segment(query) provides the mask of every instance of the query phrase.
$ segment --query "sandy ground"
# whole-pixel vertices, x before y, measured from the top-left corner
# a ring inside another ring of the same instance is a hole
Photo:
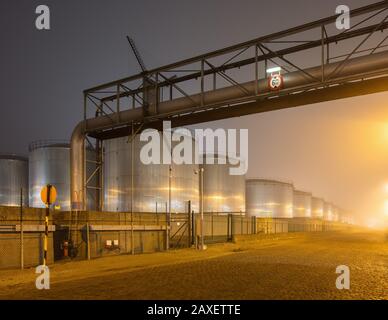
[[[35,285],[36,274],[34,269],[20,270],[0,270],[0,299],[388,299],[388,238],[384,233],[360,231],[334,233],[289,234],[270,239],[212,245],[204,252],[188,249],[134,256],[126,255],[104,258],[88,261],[61,263],[50,266],[51,286],[50,290],[36,290]],[[350,290],[338,290],[335,286],[336,275],[335,270],[338,265],[349,265],[351,286]]]

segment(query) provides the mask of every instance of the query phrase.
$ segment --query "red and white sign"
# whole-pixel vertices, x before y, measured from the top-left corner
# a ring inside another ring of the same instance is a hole
[[[278,90],[282,88],[283,86],[283,79],[282,75],[278,74],[274,74],[270,76],[268,80],[268,85],[271,90]]]

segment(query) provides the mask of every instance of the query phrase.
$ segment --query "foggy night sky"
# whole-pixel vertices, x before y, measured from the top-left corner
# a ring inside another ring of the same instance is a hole
[[[334,14],[337,5],[346,4],[355,9],[375,1],[304,0],[254,1],[205,0],[125,1],[59,1],[1,0],[0,5],[1,64],[0,153],[27,154],[28,142],[41,139],[69,139],[73,128],[83,117],[82,89],[137,73],[139,68],[129,49],[125,35],[133,37],[146,64],[149,69],[248,40]],[[381,214],[385,199],[384,184],[388,182],[388,126],[387,93],[377,94],[273,112],[246,116],[213,123],[212,127],[249,128],[249,177],[269,177],[293,181],[297,188],[309,191],[347,209],[355,210],[364,215]],[[35,7],[40,4],[49,5],[51,12],[51,31],[38,31],[35,27]]]

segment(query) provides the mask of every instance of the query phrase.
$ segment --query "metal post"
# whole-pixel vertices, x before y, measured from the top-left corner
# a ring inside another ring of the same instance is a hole
[[[324,34],[325,28],[323,24],[321,27],[321,70],[322,74],[321,77],[321,81],[324,82],[325,80],[325,53],[324,40],[325,32]]]
[[[201,61],[201,106],[204,106],[204,64],[205,62],[203,58]]]
[[[255,95],[258,95],[258,75],[259,77],[258,72],[258,47],[256,43],[255,45]]]
[[[187,227],[188,237],[188,247],[191,247],[191,231],[192,233],[191,228],[192,230],[191,221],[191,202],[189,199],[188,204],[188,210],[187,223],[188,229]]]
[[[191,245],[195,244],[195,237],[196,239],[195,234],[196,234],[195,215],[194,210],[192,210],[191,215]]]
[[[204,172],[204,167],[200,168],[200,175],[201,193],[200,203],[201,221],[201,250],[204,250],[204,192],[203,188],[204,188],[203,176]]]
[[[211,216],[211,237],[213,241],[214,238],[214,215],[212,211]]]
[[[20,198],[20,262],[21,260],[20,266],[23,271],[24,268],[24,243],[23,224],[23,190],[21,187]]]
[[[117,89],[116,94],[116,104],[117,118],[117,122],[120,123],[120,84],[117,84],[116,89]]]
[[[172,168],[170,164],[169,167],[169,180],[168,201],[168,205],[167,222],[166,220],[167,228],[167,248],[165,249],[169,250],[170,246],[170,237],[171,219],[171,203],[172,201],[171,197],[172,197],[171,191],[172,185]]]
[[[47,265],[47,261],[48,255],[47,257],[48,245],[48,236],[49,218],[49,205],[50,201],[51,185],[47,185],[47,202],[46,206],[45,223],[45,227],[44,246],[43,265],[45,266]]]
[[[165,205],[165,218],[166,234],[166,250],[170,249],[169,248],[169,241],[168,224],[168,202],[166,202]]]
[[[90,260],[91,259],[90,242],[90,235],[89,222],[87,222],[86,224],[86,228],[87,244],[87,260]]]
[[[134,230],[133,216],[134,188],[134,145],[135,141],[134,132],[134,124],[132,120],[131,133],[131,138],[132,136],[131,143],[131,254],[134,255]],[[127,219],[125,219],[126,223],[127,225]],[[126,242],[126,248],[127,246],[127,240]],[[125,216],[126,218],[126,214],[125,212]]]

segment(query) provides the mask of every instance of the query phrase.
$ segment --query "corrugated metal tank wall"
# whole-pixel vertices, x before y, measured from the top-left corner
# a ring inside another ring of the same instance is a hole
[[[330,203],[325,201],[324,206],[324,212],[323,219],[329,221],[333,221],[333,205]]]
[[[293,217],[296,218],[307,218],[311,217],[311,209],[312,195],[311,193],[298,190],[294,190],[293,195]]]
[[[23,205],[26,206],[28,205],[28,159],[26,158],[14,155],[0,155],[0,205],[5,206],[19,206],[21,201],[21,188],[23,192]]]
[[[311,216],[314,218],[323,218],[324,210],[324,200],[321,198],[316,197],[312,197],[311,205],[312,203],[311,212]]]
[[[264,179],[246,179],[246,208],[248,216],[264,217],[287,218],[293,218],[293,185],[290,183]]]
[[[335,221],[339,221],[339,208],[337,206],[333,205],[332,210],[332,220]]]
[[[38,141],[30,144],[29,161],[29,203],[30,207],[43,208],[44,204],[42,203],[40,193],[44,185],[51,184],[57,189],[57,199],[54,204],[59,210],[66,211],[71,210],[70,199],[70,147],[68,143],[60,142],[43,142]],[[87,195],[88,201],[88,209],[95,209],[95,204],[94,202],[96,190],[88,190]],[[95,164],[87,162],[87,174],[90,175],[94,170]],[[92,150],[87,150],[87,156],[89,160],[93,158],[95,154]]]
[[[131,188],[132,184],[131,169],[131,151],[132,147],[128,137],[123,137],[104,141],[104,211],[131,211]],[[149,142],[140,141],[140,134],[134,140],[134,160],[133,195],[134,199],[133,204],[133,212],[167,212],[169,200],[169,164],[143,164],[140,158],[141,149]],[[194,172],[198,170],[198,164],[182,164],[178,165],[174,163],[171,166],[171,213],[180,213],[187,212],[188,199],[192,204],[192,210],[198,213],[199,189],[199,176]],[[173,142],[172,147],[174,148],[179,142]],[[162,144],[159,149],[162,155]],[[194,149],[194,141],[190,138],[192,143]],[[159,134],[160,139],[163,136]]]
[[[229,163],[229,159],[227,157],[220,155],[209,154],[203,155],[204,181],[204,212],[221,213],[234,213],[238,214],[245,213],[245,175],[231,175],[229,169],[234,166]],[[214,164],[206,163],[206,161],[214,162]],[[207,161],[205,158],[206,155]]]

